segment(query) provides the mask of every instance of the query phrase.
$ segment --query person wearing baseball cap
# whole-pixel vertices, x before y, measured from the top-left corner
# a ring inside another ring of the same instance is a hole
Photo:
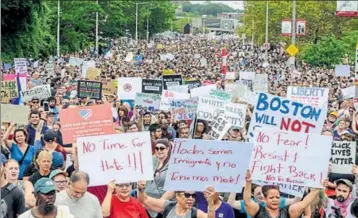
[[[59,192],[66,189],[68,184],[67,177],[67,173],[65,171],[58,169],[53,171],[52,171],[49,177],[55,183],[56,187],[56,191]]]
[[[49,129],[45,131],[43,137],[44,145],[44,149],[48,150],[52,152],[57,152],[62,153],[64,162],[66,161],[67,154],[65,149],[59,144],[57,142],[59,141],[57,140],[59,135],[57,133],[50,129]]]
[[[325,211],[327,215],[326,217],[342,215],[344,217],[346,217],[348,210],[347,212],[348,207],[352,201],[351,197],[353,186],[352,182],[346,179],[339,179],[335,181],[336,186],[335,191],[336,191],[335,200],[328,198],[328,204]]]
[[[35,183],[34,188],[34,192],[36,200],[36,206],[29,210],[19,216],[19,218],[23,218],[48,217],[58,217],[61,213],[62,217],[75,218],[70,212],[68,207],[64,206],[55,206],[56,194],[56,188],[54,183],[51,179],[47,178],[41,178]]]

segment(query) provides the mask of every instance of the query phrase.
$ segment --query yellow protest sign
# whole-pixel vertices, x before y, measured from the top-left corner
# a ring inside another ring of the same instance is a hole
[[[174,75],[175,73],[175,71],[171,69],[164,69],[163,71],[163,75]]]
[[[157,46],[157,49],[163,49],[163,44],[159,43]]]
[[[90,80],[97,80],[95,79],[99,77],[101,73],[101,69],[90,67],[87,68],[87,73],[86,78]]]
[[[299,50],[295,45],[291,44],[286,50],[287,53],[291,56],[295,56],[299,51]]]

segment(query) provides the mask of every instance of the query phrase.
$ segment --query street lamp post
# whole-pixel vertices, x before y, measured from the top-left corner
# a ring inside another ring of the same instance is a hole
[[[57,19],[58,17],[57,22],[58,22],[57,25],[57,58],[61,57],[60,56],[60,0],[58,0],[58,8]]]
[[[98,56],[99,53],[98,46],[98,10],[96,13],[96,34],[95,32],[96,36],[95,48],[95,52]],[[98,4],[98,0],[97,1],[97,6]]]
[[[292,0],[292,33],[291,44],[294,45],[296,44],[296,0]],[[295,68],[295,56],[292,56],[293,61],[293,65],[292,66],[294,70]]]
[[[268,62],[268,45],[267,47],[268,43],[268,24],[269,12],[268,8],[269,10],[269,4],[268,0],[266,0],[266,23],[265,38],[265,45],[266,43],[265,50],[265,61]]]
[[[145,3],[134,3],[136,6],[136,26],[135,39],[137,42],[138,38],[138,5],[141,4],[147,4]]]

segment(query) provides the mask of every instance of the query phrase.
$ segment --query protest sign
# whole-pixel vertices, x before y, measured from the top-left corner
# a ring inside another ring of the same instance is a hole
[[[122,101],[122,99],[127,100],[134,100],[135,98],[136,93],[141,93],[142,91],[142,80],[141,78],[133,77],[119,77],[118,80],[118,91],[117,95]]]
[[[247,91],[247,86],[246,86],[242,84],[231,83],[227,83],[226,85],[225,83],[225,91],[231,94],[234,99],[238,98],[241,94]]]
[[[255,78],[253,85],[253,91],[256,92],[263,92],[268,93],[268,75],[266,74],[257,74],[256,73]]]
[[[166,111],[170,111],[170,99],[189,99],[190,97],[191,96],[187,93],[182,93],[173,91],[165,90],[164,90],[162,94],[160,105],[160,110]]]
[[[93,67],[87,67],[86,75],[85,79],[86,78],[90,80],[98,80],[101,74],[101,69],[100,69]]]
[[[142,92],[144,93],[161,94],[162,94],[162,80],[152,79],[142,79]]]
[[[77,96],[80,98],[85,98],[89,97],[92,99],[101,100],[102,98],[102,82],[90,81],[82,80],[78,80],[77,87]]]
[[[170,86],[182,85],[182,75],[163,75],[162,78],[163,82],[164,90],[167,90],[169,85]]]
[[[186,93],[188,93],[188,85],[176,85],[174,86],[169,86],[167,90],[172,91]]]
[[[237,127],[240,128],[244,127],[246,114],[246,110],[247,106],[243,104],[232,103],[228,103],[225,105],[225,109],[224,114],[225,118],[233,127]]]
[[[35,97],[39,98],[39,100],[46,99],[52,96],[51,95],[50,85],[43,85],[41,86],[37,86],[29,90],[23,91],[21,91],[21,96],[22,96],[24,101],[31,101],[31,99]]]
[[[98,75],[98,76],[100,75],[100,71],[99,71],[99,75],[98,72],[95,70],[99,70],[101,70],[96,68],[95,69],[96,65],[95,61],[83,61],[82,68],[82,78],[94,79],[92,80],[96,79],[95,76]],[[91,68],[90,72],[89,70],[88,72],[88,68]]]
[[[15,70],[16,74],[26,74],[27,76],[27,62],[26,58],[14,58]]]
[[[255,72],[251,72],[241,71],[240,73],[239,71],[239,76],[240,80],[254,80],[255,78]]]
[[[13,122],[17,124],[27,124],[29,123],[29,119],[30,107],[26,106],[19,105],[5,104],[1,104],[1,122]]]
[[[127,62],[131,62],[132,61],[134,56],[132,52],[128,52],[126,57],[124,61]]]
[[[74,57],[70,57],[69,60],[69,64],[72,66],[80,66],[83,62],[84,60],[82,58]]]
[[[247,86],[248,88],[248,90],[253,91],[253,80],[248,80],[242,79],[235,82],[238,84],[242,84]]]
[[[69,108],[64,110],[60,110],[60,117],[62,126],[61,130],[63,137],[64,144],[70,144],[76,142],[77,137],[84,136],[111,134],[115,134],[114,127],[111,105],[109,104],[104,104],[100,105],[83,107]]]
[[[351,174],[353,165],[355,165],[356,155],[356,142],[354,141],[333,141],[331,149],[331,156],[330,160],[331,166],[331,171],[334,173],[347,174]]]
[[[19,83],[17,83],[18,86],[20,82],[20,85],[22,91],[28,90],[27,89],[27,75],[25,74],[16,74],[18,75],[12,74],[6,74],[2,76],[4,81],[9,81],[16,80],[17,82],[17,76],[19,79]]]
[[[161,98],[161,96],[157,94],[141,93],[136,93],[135,102],[135,109],[138,111],[145,112],[147,111],[153,113],[158,112],[159,110]]]
[[[249,90],[244,91],[246,92],[242,92],[239,96],[239,100],[243,102],[245,102],[252,105],[255,105],[257,101],[257,95],[258,97],[257,93],[249,91]]]
[[[329,89],[327,88],[307,87],[297,87],[289,86],[287,89],[287,98],[304,104],[307,104],[315,106],[323,107],[327,107],[328,101],[328,97]]]
[[[48,60],[50,61],[46,64],[46,68],[45,68],[49,75],[55,75],[54,68],[54,61],[52,60]]]
[[[3,103],[7,103],[13,98],[17,98],[18,96],[18,90],[17,81],[16,79],[15,80],[11,80],[5,81],[4,79],[1,83],[1,102]]]
[[[349,86],[351,87],[341,89],[342,94],[344,99],[347,99],[354,98],[355,94],[355,86]]]
[[[211,89],[209,92],[209,97],[220,100],[227,102],[231,102],[232,96],[231,94],[224,91],[215,89]]]
[[[107,79],[100,79],[100,80],[102,83],[102,91],[104,95],[116,95],[117,93],[117,89],[115,85],[115,80]]]
[[[224,136],[225,136],[227,132],[230,128],[231,127],[231,123],[226,120],[223,114],[219,114],[218,116],[214,118],[211,126],[211,130],[208,132],[208,136],[213,139],[219,141],[221,141]]]
[[[205,58],[201,58],[200,61],[200,66],[202,67],[206,67],[207,65],[207,59]]]
[[[336,65],[335,68],[335,76],[339,76],[348,77],[350,76],[350,66],[348,65]]]
[[[305,190],[305,187],[303,186],[288,184],[281,183],[277,182],[269,182],[256,180],[256,181],[251,182],[257,185],[263,186],[266,185],[275,185],[279,187],[280,191],[281,192],[289,195],[293,195],[293,196],[302,198],[303,195]]]
[[[235,80],[236,79],[236,75],[235,72],[227,72],[225,76],[225,79],[228,80]]]
[[[200,119],[208,121],[212,121],[214,118],[218,116],[220,112],[224,107],[227,102],[223,101],[208,97],[199,97],[199,101],[197,111],[197,118]]]
[[[210,85],[215,84],[215,83],[209,80],[204,80],[202,84],[203,86],[207,86]]]
[[[209,97],[209,94],[212,89],[216,90],[217,88],[216,84],[212,84],[212,85],[203,86],[196,88],[194,88],[190,90],[190,94],[192,98],[197,97]]]
[[[198,191],[203,191],[208,184],[213,185],[216,192],[230,192],[233,190],[242,190],[245,178],[246,171],[248,168],[253,146],[251,143],[222,141],[204,140],[180,139],[175,139],[169,164],[169,167],[165,181],[164,190],[173,191],[185,190]]]
[[[329,160],[331,155],[331,149],[332,137],[327,136],[323,136],[319,134],[292,133],[269,128],[264,128],[255,131],[255,137],[253,141],[254,145],[250,166],[253,180],[259,180],[271,182],[273,181],[288,184],[310,187],[321,187],[323,182],[327,178]],[[314,159],[314,164],[309,164],[313,161]]]
[[[175,71],[171,69],[163,69],[163,70],[162,74],[165,75],[174,75],[175,73]]]
[[[188,89],[191,90],[191,89],[201,87],[201,81],[199,80],[186,80],[185,79],[184,84],[188,85]]]
[[[174,118],[174,120],[178,121],[181,120],[192,120],[196,117],[195,116],[197,109],[198,99],[196,98],[193,98],[189,99],[172,99],[169,101],[170,105],[171,113],[173,114]]]
[[[253,131],[261,127],[270,127],[275,130],[280,130],[296,132],[315,133],[320,134],[323,127],[324,122],[327,112],[327,108],[320,108],[300,103],[299,102],[276,96],[263,93],[259,93],[257,98],[249,128],[249,137],[252,138],[253,136]]]
[[[80,170],[88,173],[91,180],[90,186],[95,186],[106,185],[110,181],[115,180],[115,184],[135,182],[142,180],[153,180],[153,168],[151,142],[149,132],[135,132],[137,133],[114,134],[110,135],[108,134],[99,136],[81,137],[77,139],[78,159]]]

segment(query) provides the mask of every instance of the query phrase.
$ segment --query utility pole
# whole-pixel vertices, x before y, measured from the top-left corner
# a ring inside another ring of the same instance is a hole
[[[266,43],[265,50],[265,62],[268,62],[268,45],[267,47],[268,43],[268,26],[269,10],[269,2],[270,1],[266,0],[266,23],[265,38],[265,45]]]
[[[147,34],[146,35],[147,43],[149,43],[149,10],[148,8],[147,21]]]
[[[252,19],[252,47],[254,44],[254,19]]]
[[[96,13],[96,37],[95,48],[95,52],[98,56],[99,55],[98,44],[98,10]],[[97,6],[98,4],[98,0],[97,1]]]
[[[137,42],[138,38],[138,5],[141,4],[147,4],[145,3],[134,3],[136,6],[136,26],[135,39]]]
[[[58,17],[57,22],[58,22],[57,25],[57,58],[61,57],[60,56],[60,0],[58,0],[58,10],[57,17],[58,15],[57,19]]]
[[[292,0],[292,33],[291,44],[294,45],[296,44],[296,0]],[[293,61],[293,71],[295,68],[295,56],[292,57]]]

